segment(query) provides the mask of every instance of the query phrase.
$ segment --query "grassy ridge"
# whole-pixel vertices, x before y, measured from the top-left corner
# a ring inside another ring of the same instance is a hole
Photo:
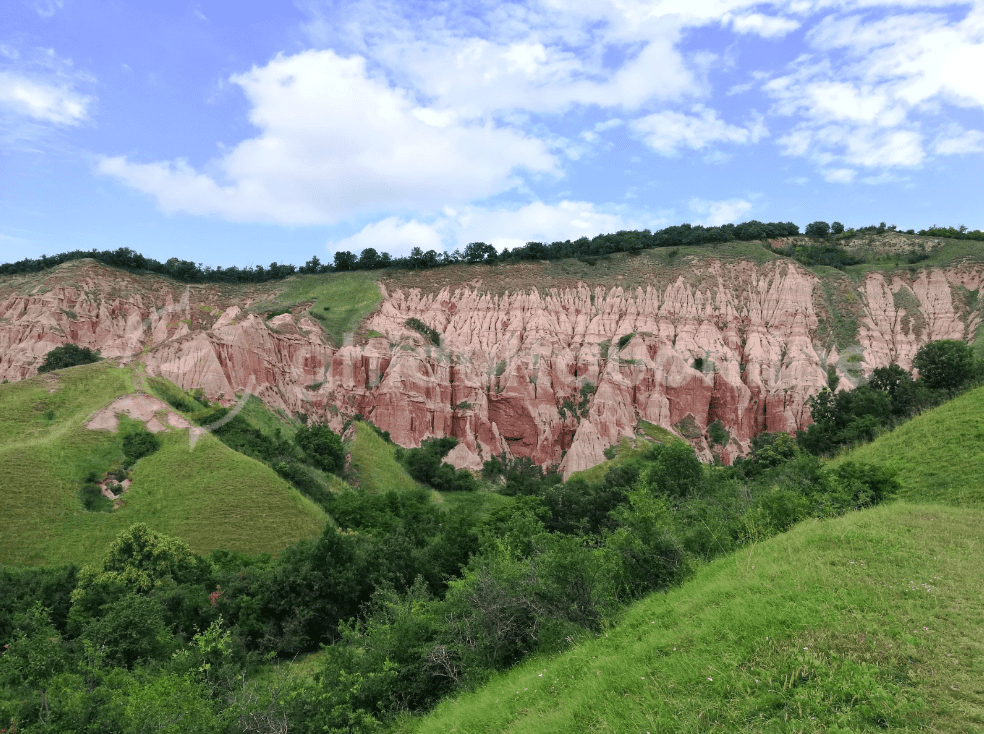
[[[834,467],[849,459],[880,465],[896,470],[903,489],[901,496],[912,501],[931,501],[964,506],[984,506],[984,395],[984,386],[967,392],[948,402],[911,420],[868,444],[856,448],[831,462]]]
[[[984,622],[984,602],[979,585],[984,559],[971,549],[982,540],[983,511],[895,504],[827,521],[802,523],[788,533],[705,566],[681,588],[647,598],[630,609],[621,623],[601,638],[576,643],[568,653],[526,662],[473,694],[444,702],[429,717],[403,725],[419,732],[690,732],[714,730],[759,732],[838,731],[886,728],[956,732],[977,731],[984,721],[984,646],[978,633]]]
[[[160,451],[139,461],[132,472],[133,483],[121,509],[110,514],[84,512],[77,494],[86,471],[104,472],[123,462],[118,434],[84,429],[83,423],[95,410],[132,391],[132,372],[102,362],[0,387],[0,563],[13,566],[71,562],[86,563],[99,560],[118,533],[136,522],[146,522],[155,530],[183,538],[197,553],[223,547],[250,553],[278,552],[301,538],[319,534],[325,520],[324,513],[263,464],[230,449],[210,435],[203,435],[190,452],[187,431],[165,433]]]
[[[368,424],[358,421],[354,424],[357,436],[351,446],[352,467],[358,478],[358,489],[373,494],[382,493],[391,490],[399,492],[418,488],[422,486],[413,479],[395,457],[396,446],[385,441]]]

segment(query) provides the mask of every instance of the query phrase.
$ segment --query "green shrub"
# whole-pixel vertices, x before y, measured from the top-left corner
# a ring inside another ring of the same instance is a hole
[[[161,445],[161,441],[158,437],[146,430],[137,430],[123,435],[123,450],[127,466],[132,466],[141,458],[157,451]]]
[[[913,358],[913,365],[919,372],[920,378],[932,389],[946,390],[951,396],[974,376],[975,369],[973,352],[970,346],[960,340],[939,340],[922,346]]]
[[[715,420],[708,428],[708,436],[709,434],[711,444],[719,444],[723,446],[727,445],[730,440],[731,435],[720,420]]]
[[[831,228],[827,222],[821,221],[815,221],[806,226],[805,233],[807,236],[822,237],[826,236],[830,232]]]
[[[45,356],[43,364],[39,367],[38,372],[43,373],[65,368],[97,362],[101,359],[99,351],[94,351],[69,343],[50,350]]]
[[[323,425],[301,426],[296,433],[296,443],[301,448],[312,463],[327,472],[336,473],[340,472],[344,466],[345,452],[340,437],[327,426]]]
[[[630,333],[622,336],[618,341],[618,346],[619,350],[623,350],[635,335],[635,331]]]
[[[82,505],[85,510],[89,512],[110,512],[112,509],[112,502],[102,494],[100,489],[96,484],[90,483],[85,483],[80,490],[79,497]]]
[[[405,321],[406,327],[418,332],[424,336],[435,345],[440,346],[440,335],[438,331],[428,326],[419,319],[411,317]]]

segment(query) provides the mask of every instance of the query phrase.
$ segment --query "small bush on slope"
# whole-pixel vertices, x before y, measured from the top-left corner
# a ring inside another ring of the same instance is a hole
[[[50,350],[45,356],[44,363],[37,369],[40,374],[60,369],[98,362],[101,358],[98,350],[94,351],[69,343]]]

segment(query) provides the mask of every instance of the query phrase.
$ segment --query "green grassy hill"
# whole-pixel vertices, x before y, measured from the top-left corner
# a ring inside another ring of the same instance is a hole
[[[123,456],[119,434],[85,429],[83,423],[97,409],[134,390],[134,368],[118,368],[106,361],[0,386],[0,564],[13,565],[98,561],[119,532],[140,521],[161,532],[182,538],[199,554],[221,547],[251,553],[278,552],[302,538],[317,535],[324,525],[326,514],[261,463],[232,450],[210,435],[203,435],[191,451],[186,429],[163,434],[162,449],[138,462],[132,472],[133,484],[125,496],[125,506],[111,513],[85,512],[77,495],[86,471],[104,472],[121,464]]]
[[[804,522],[788,533],[708,565],[680,588],[654,595],[631,607],[620,624],[598,639],[579,641],[564,655],[529,660],[473,694],[446,701],[413,728],[419,732],[653,732],[743,731],[756,732],[894,730],[972,732],[984,725],[984,645],[978,633],[984,623],[984,598],[980,585],[984,560],[979,552],[984,516],[981,510],[894,504],[820,523]]]
[[[351,447],[352,468],[358,479],[358,488],[369,493],[380,493],[392,490],[399,492],[418,488],[422,486],[413,479],[395,457],[396,445],[387,442],[375,432],[371,426],[358,420],[354,426],[357,433]]]
[[[575,641],[566,653],[530,659],[473,693],[445,701],[427,718],[401,721],[396,730],[422,732],[692,732],[717,730],[753,732],[898,730],[903,731],[976,732],[984,730],[984,594],[979,580],[984,576],[984,409],[984,387],[966,394],[835,460],[834,465],[852,458],[897,468],[903,489],[900,501],[830,520],[804,522],[784,534],[709,563],[678,588],[631,605],[619,623],[600,637]]]
[[[903,486],[902,497],[914,501],[929,501],[960,505],[984,506],[984,386],[967,392],[948,402],[911,420],[888,433],[833,460],[831,464],[835,467],[849,458],[883,466],[896,470]]]

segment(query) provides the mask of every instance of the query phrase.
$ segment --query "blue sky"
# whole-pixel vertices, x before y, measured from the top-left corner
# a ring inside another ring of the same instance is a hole
[[[141,2],[70,0],[0,0],[0,261],[76,249],[130,247],[160,260],[173,256],[213,265],[294,262],[367,247],[402,255],[414,247],[452,250],[476,239],[503,246],[689,222],[838,220],[851,227],[886,221],[903,229],[942,224],[984,227],[984,3],[859,0],[662,0],[542,0],[538,2]]]

